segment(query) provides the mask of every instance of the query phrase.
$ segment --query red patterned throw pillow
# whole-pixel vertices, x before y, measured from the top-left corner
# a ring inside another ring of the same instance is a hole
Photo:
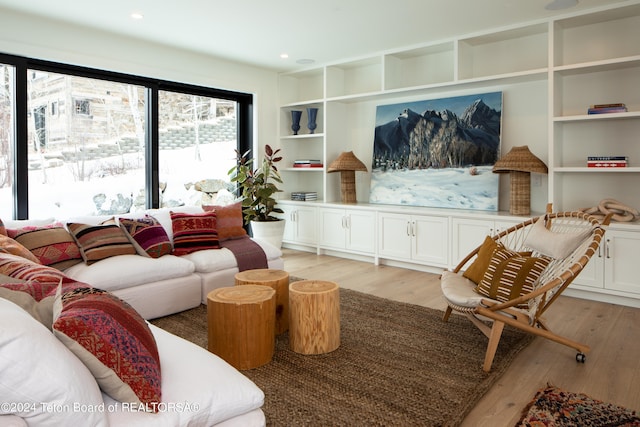
[[[179,256],[201,250],[210,249],[220,249],[217,230],[216,214],[214,210],[209,212],[197,213],[193,214],[185,213],[170,212],[171,222],[172,220],[174,254]]]
[[[125,231],[144,253],[140,255],[147,255],[152,258],[158,258],[164,255],[172,253],[173,248],[171,242],[166,232],[160,223],[152,216],[146,215],[142,218],[133,219],[127,218],[120,218],[119,221]]]
[[[58,339],[76,355],[87,367],[94,376],[103,391],[118,401],[142,405],[148,412],[157,412],[161,396],[161,376],[160,361],[156,342],[150,329],[142,317],[128,304],[117,297],[105,291],[89,287],[61,288],[56,295],[53,311],[53,330]]]
[[[8,229],[7,234],[32,252],[41,264],[53,267],[60,270],[63,270],[76,264],[83,262],[80,250],[73,237],[63,226],[60,222],[44,226],[29,226],[18,229]]]
[[[0,253],[0,274],[16,279],[26,281],[35,281],[42,284],[44,293],[49,294],[52,287],[55,288],[61,280],[69,279],[62,272],[54,268],[40,264],[12,254]],[[32,295],[39,300],[43,296]]]
[[[217,205],[203,206],[204,211],[215,211],[216,217],[218,237],[220,241],[236,238],[241,238],[247,235],[246,231],[243,227],[243,218],[241,201],[233,204],[222,206]]]

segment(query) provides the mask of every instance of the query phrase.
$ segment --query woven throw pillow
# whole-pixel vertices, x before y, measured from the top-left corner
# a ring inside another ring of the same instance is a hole
[[[0,274],[22,281],[32,281],[40,283],[43,288],[35,290],[34,298],[39,301],[42,297],[47,296],[57,286],[60,281],[70,280],[60,271],[54,268],[40,264],[12,254],[0,253]],[[36,294],[40,291],[40,295]]]
[[[67,227],[73,236],[80,248],[81,255],[87,265],[109,257],[120,255],[131,254],[135,255],[136,251],[124,232],[113,220],[113,222],[96,225],[92,225],[80,223],[67,223]]]
[[[28,249],[18,242],[11,238],[5,235],[0,235],[0,252],[16,255],[24,258],[28,260],[37,263],[41,263]]]
[[[491,260],[483,278],[476,288],[476,292],[480,294],[500,302],[506,302],[533,291],[533,286],[551,260],[548,258],[530,257],[522,256],[516,252],[509,250],[500,245],[494,251]],[[520,304],[516,306],[527,310],[528,304]]]
[[[216,217],[218,237],[220,241],[236,238],[241,238],[247,235],[246,231],[243,227],[243,221],[242,206],[241,201],[233,204],[222,206],[217,205],[203,206],[204,211],[215,211]]]
[[[156,412],[161,401],[161,373],[159,356],[155,339],[145,320],[128,304],[112,294],[99,289],[88,287],[65,288],[61,286],[57,292],[53,308],[53,330],[56,337],[80,359],[94,376],[101,389],[114,399],[123,402],[144,405],[149,412]]]
[[[498,246],[497,242],[489,236],[486,236],[484,241],[480,248],[474,261],[463,273],[463,277],[467,278],[477,284],[479,284],[483,277],[489,265],[493,252]]]
[[[41,264],[53,267],[60,270],[63,270],[76,264],[83,262],[79,247],[71,234],[65,229],[61,223],[56,223],[44,226],[29,226],[18,229],[8,229],[7,234],[32,252]]]
[[[146,215],[144,217],[135,219],[125,218],[120,218],[119,221],[121,226],[131,239],[140,249],[138,252],[141,255],[148,256],[152,258],[158,258],[164,255],[172,253],[173,248],[171,242],[163,226],[152,216]]]
[[[178,213],[171,211],[170,215],[172,223],[173,236],[174,254],[179,256],[201,250],[210,249],[220,249],[217,231],[216,212],[214,211],[193,214],[189,213]]]
[[[534,250],[544,255],[557,259],[561,259],[566,257],[572,252],[587,238],[592,234],[593,229],[591,228],[572,233],[562,233],[554,232],[546,228],[545,223],[545,216],[541,216],[533,225],[524,242],[524,246]]]

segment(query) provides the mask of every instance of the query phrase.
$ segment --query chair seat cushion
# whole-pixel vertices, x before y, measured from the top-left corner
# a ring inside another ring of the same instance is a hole
[[[446,300],[450,303],[457,306],[473,308],[479,306],[481,301],[484,297],[476,292],[475,291],[476,284],[475,283],[459,274],[449,271],[443,271],[441,278],[441,289]]]

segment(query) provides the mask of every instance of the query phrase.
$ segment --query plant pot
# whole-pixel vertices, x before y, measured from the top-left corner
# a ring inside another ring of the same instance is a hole
[[[285,224],[285,220],[283,219],[276,221],[250,221],[251,227],[252,237],[265,241],[279,249],[281,248]]]

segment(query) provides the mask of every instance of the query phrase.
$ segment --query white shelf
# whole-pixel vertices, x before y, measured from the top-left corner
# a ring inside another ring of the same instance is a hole
[[[562,116],[554,117],[553,120],[555,122],[569,122],[592,121],[596,121],[603,120],[601,121],[612,120],[636,119],[640,118],[640,112],[635,111],[631,112],[612,113],[602,114],[586,114],[582,115]]]
[[[556,167],[553,172],[560,173],[623,173],[640,173],[640,167],[634,167],[612,168],[600,168],[578,167]]]

